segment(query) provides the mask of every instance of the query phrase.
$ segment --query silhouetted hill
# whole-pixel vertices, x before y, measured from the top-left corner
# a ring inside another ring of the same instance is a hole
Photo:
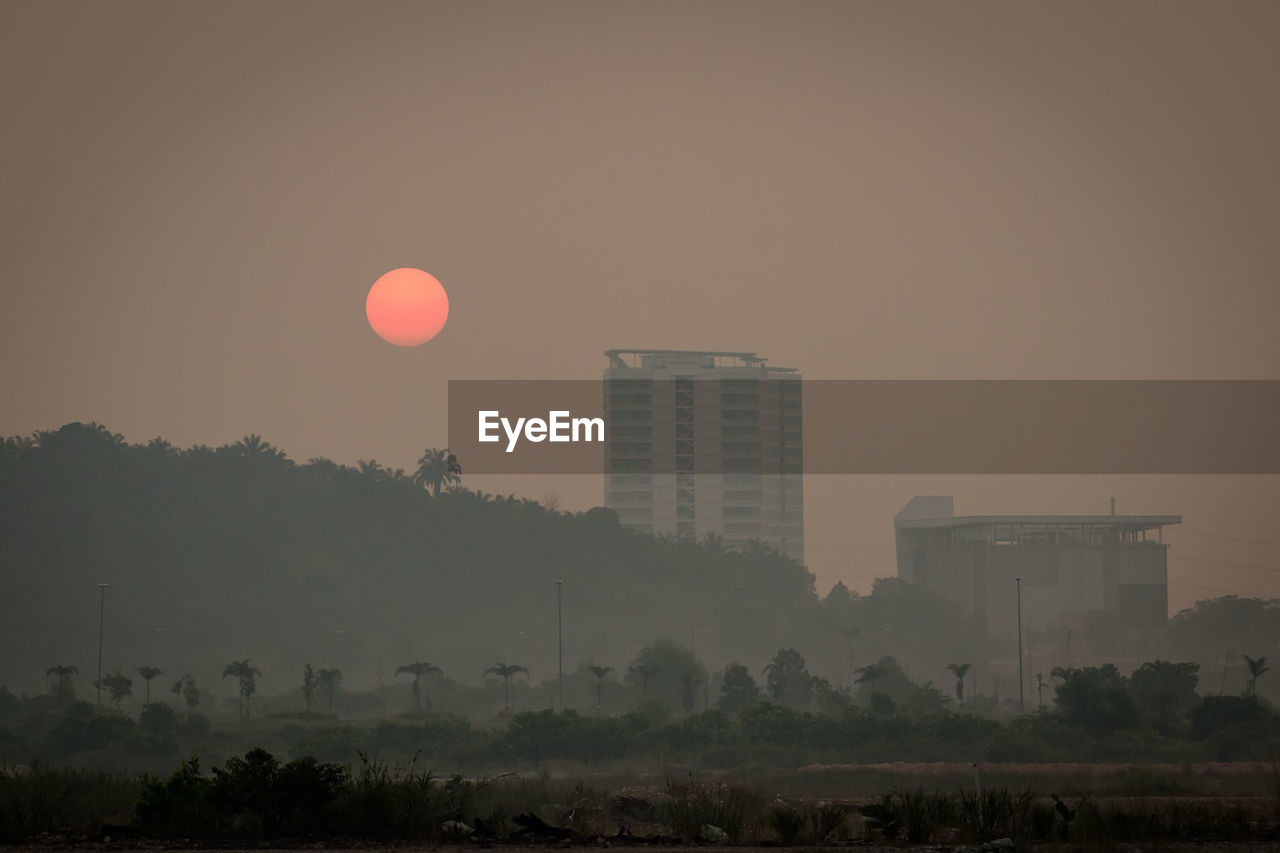
[[[554,675],[556,654],[556,580],[563,579],[566,670],[587,658],[624,668],[637,649],[661,635],[686,643],[696,629],[699,655],[714,663],[734,658],[762,665],[781,645],[790,645],[819,606],[812,576],[805,568],[763,547],[746,553],[724,552],[716,542],[675,542],[624,531],[611,511],[600,508],[577,514],[556,513],[531,500],[482,494],[455,486],[434,497],[430,481],[361,461],[355,468],[319,458],[300,465],[254,435],[221,447],[176,448],[162,439],[132,445],[100,425],[73,423],[54,431],[5,441],[0,459],[0,540],[3,544],[3,594],[0,598],[0,682],[31,688],[54,663],[79,666],[82,694],[96,673],[99,583],[107,583],[104,668],[130,670],[145,662],[190,672],[214,686],[227,660],[249,657],[263,670],[262,690],[269,693],[293,686],[304,661],[341,666],[351,687],[392,679],[396,666],[414,660],[430,661],[470,682],[497,659],[519,661],[539,679]]]

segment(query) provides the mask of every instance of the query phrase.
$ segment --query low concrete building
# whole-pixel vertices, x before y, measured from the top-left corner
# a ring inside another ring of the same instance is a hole
[[[1006,636],[1017,631],[1018,581],[1020,577],[1024,627],[1059,632],[1069,645],[1072,634],[1096,648],[1114,640],[1118,632],[1163,630],[1168,618],[1167,547],[1162,541],[1162,527],[1180,523],[1181,516],[1114,515],[1099,515],[1059,516],[955,516],[952,496],[915,496],[895,518],[898,576],[944,595],[986,623],[990,635]]]

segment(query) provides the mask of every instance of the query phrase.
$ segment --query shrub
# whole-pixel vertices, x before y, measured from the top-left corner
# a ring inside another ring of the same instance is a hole
[[[895,838],[904,834],[908,842],[916,844],[928,843],[940,829],[944,828],[955,814],[952,804],[945,794],[931,792],[921,789],[885,793],[880,801],[860,807],[860,811],[867,820],[867,830],[877,830],[887,838]]]
[[[796,842],[804,828],[804,816],[794,807],[786,803],[775,805],[769,812],[770,824],[777,835],[780,843],[789,846]]]
[[[972,793],[961,790],[959,794],[960,814],[963,828],[971,839],[982,840],[998,836],[1025,835],[1030,811],[1034,800],[1030,790],[1015,793],[1007,788],[987,788],[978,793]]]
[[[180,832],[198,835],[210,835],[216,832],[216,814],[209,796],[210,780],[200,774],[198,757],[193,756],[182,764],[166,781],[150,775],[143,775],[141,796],[135,811],[136,822],[145,831],[162,836],[171,836]]]
[[[751,837],[764,820],[764,806],[763,795],[752,789],[717,780],[712,782],[669,787],[669,798],[660,803],[657,809],[658,820],[686,841],[695,839],[703,825],[709,824],[722,829],[734,844]]]
[[[86,770],[52,769],[36,764],[28,768],[0,767],[0,842],[18,842],[42,833],[68,833],[85,834],[98,832],[103,822],[127,822],[139,794],[139,781],[119,775]]]

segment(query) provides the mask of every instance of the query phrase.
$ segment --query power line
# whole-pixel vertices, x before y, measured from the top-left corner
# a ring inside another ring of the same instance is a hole
[[[1175,554],[1171,553],[1169,558],[1209,564],[1260,571],[1273,572],[1280,572],[1280,566],[1272,566],[1215,559],[1182,554]]]
[[[1194,589],[1242,596],[1263,598],[1268,597],[1256,592],[1250,592],[1193,584],[1189,584],[1180,582],[1168,581],[1168,586]]]
[[[1169,528],[1168,532],[1175,535],[1183,533],[1200,537],[1229,541],[1263,545],[1273,547],[1280,547],[1280,541],[1258,539],[1203,532],[1178,526]]]

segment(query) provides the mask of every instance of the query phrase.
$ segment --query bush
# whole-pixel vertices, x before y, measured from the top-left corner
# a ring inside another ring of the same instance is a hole
[[[670,798],[658,804],[657,819],[674,833],[687,841],[696,839],[702,826],[708,824],[719,828],[727,834],[730,842],[736,843],[752,837],[764,819],[764,796],[752,789],[718,780],[709,783],[674,786],[669,789]]]
[[[1001,836],[1026,835],[1028,826],[1028,819],[1034,799],[1029,790],[1016,793],[1007,788],[987,788],[978,793],[959,791],[960,813],[963,828],[971,839],[979,841]]]
[[[0,842],[20,842],[42,833],[96,833],[104,822],[127,822],[139,795],[139,781],[119,775],[83,770],[49,769],[37,764],[29,768],[0,767]]]
[[[1266,738],[1270,734],[1272,712],[1261,704],[1256,697],[1224,696],[1206,696],[1190,715],[1190,733],[1194,739],[1205,740],[1220,731],[1229,729],[1256,739]]]
[[[804,828],[804,818],[800,811],[793,806],[783,803],[774,806],[770,811],[770,824],[777,835],[780,843],[787,846],[795,844]]]
[[[170,733],[173,729],[175,718],[175,713],[171,707],[163,703],[151,703],[145,706],[139,717],[139,726],[150,735],[159,736]]]
[[[144,776],[142,796],[136,810],[137,823],[146,830],[166,837],[178,834],[211,837],[231,835],[269,836],[284,830],[321,831],[332,828],[332,822],[325,819],[325,808],[349,787],[349,772],[345,766],[324,764],[309,756],[282,765],[268,752],[260,748],[227,760],[222,768],[215,768],[211,778],[202,775],[195,756],[165,781]]]

